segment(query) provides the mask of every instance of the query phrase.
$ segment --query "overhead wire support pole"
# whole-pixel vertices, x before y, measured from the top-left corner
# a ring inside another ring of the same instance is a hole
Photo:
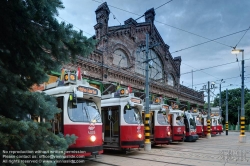
[[[192,71],[192,90],[193,88],[193,69]]]
[[[221,104],[221,84],[220,82],[219,93],[220,91],[219,96],[219,103],[220,113],[220,117],[222,117],[222,113]]]
[[[226,135],[228,135],[228,89],[226,89],[226,123],[225,121],[226,129]]]
[[[239,142],[242,143],[246,143],[245,126],[245,119],[244,102],[244,49],[235,49],[235,46],[231,53],[233,54],[237,54],[241,52],[242,52],[242,67],[241,82],[242,80],[241,87],[241,109],[240,126],[240,131]]]
[[[238,117],[237,126],[237,130],[241,129],[240,128],[239,125],[240,127],[240,120],[239,122],[240,112],[240,107],[238,105]]]
[[[145,125],[144,123],[145,131],[145,144],[144,149],[147,151],[151,150],[150,132],[149,119],[150,121],[149,106],[149,65],[148,58],[149,46],[148,42],[149,44],[149,35],[150,34],[146,33],[146,48],[145,55],[146,53],[145,69],[146,75],[145,80],[146,78],[145,82],[146,86],[145,85],[146,94],[145,103],[146,101],[145,114]]]
[[[244,143],[246,142],[245,129],[245,117],[244,102],[244,50],[241,50],[242,54],[242,72],[241,79],[242,77],[241,81],[242,79],[241,94],[241,119],[240,117],[241,121],[241,125],[240,136],[239,142]]]
[[[210,118],[211,113],[210,106],[210,81],[208,81],[208,108],[207,123],[207,138],[210,139],[211,137],[211,129],[210,131],[211,127]]]

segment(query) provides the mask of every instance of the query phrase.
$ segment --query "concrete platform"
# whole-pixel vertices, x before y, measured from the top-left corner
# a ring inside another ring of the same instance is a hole
[[[226,166],[230,166],[241,165],[250,166],[250,133],[246,131],[246,143],[239,143],[239,132],[230,132],[229,130],[228,135],[224,133],[220,135],[217,135],[209,139],[205,138],[201,138],[194,142],[187,142],[173,143],[169,145],[162,145],[153,146],[150,151],[146,151],[143,149],[134,151],[131,153],[125,154],[124,152],[114,151],[107,151],[97,159],[93,159],[88,160],[83,164],[75,164],[73,165],[96,166],[108,165],[121,166],[186,166]]]

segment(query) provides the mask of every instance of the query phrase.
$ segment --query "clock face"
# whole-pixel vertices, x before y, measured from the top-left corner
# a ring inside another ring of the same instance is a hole
[[[113,64],[118,66],[119,67],[128,67],[128,62],[127,55],[121,50],[120,49],[116,50],[113,54]]]

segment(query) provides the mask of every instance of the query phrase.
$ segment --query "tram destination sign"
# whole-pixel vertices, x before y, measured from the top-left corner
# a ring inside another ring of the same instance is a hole
[[[77,89],[79,91],[85,93],[96,95],[98,95],[98,90],[93,88],[86,87],[82,86],[78,86]]]
[[[136,103],[141,104],[141,100],[140,99],[132,98],[131,97],[131,102],[132,102]]]
[[[163,105],[162,108],[168,110],[169,108],[169,106],[165,105]]]

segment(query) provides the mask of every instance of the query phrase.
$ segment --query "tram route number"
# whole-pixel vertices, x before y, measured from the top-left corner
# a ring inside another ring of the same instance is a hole
[[[132,98],[131,97],[131,102],[132,102],[136,103],[141,104],[141,100],[140,99]]]
[[[98,94],[98,90],[91,88],[82,86],[78,86],[77,89],[77,90],[81,92],[86,93],[97,95]]]

